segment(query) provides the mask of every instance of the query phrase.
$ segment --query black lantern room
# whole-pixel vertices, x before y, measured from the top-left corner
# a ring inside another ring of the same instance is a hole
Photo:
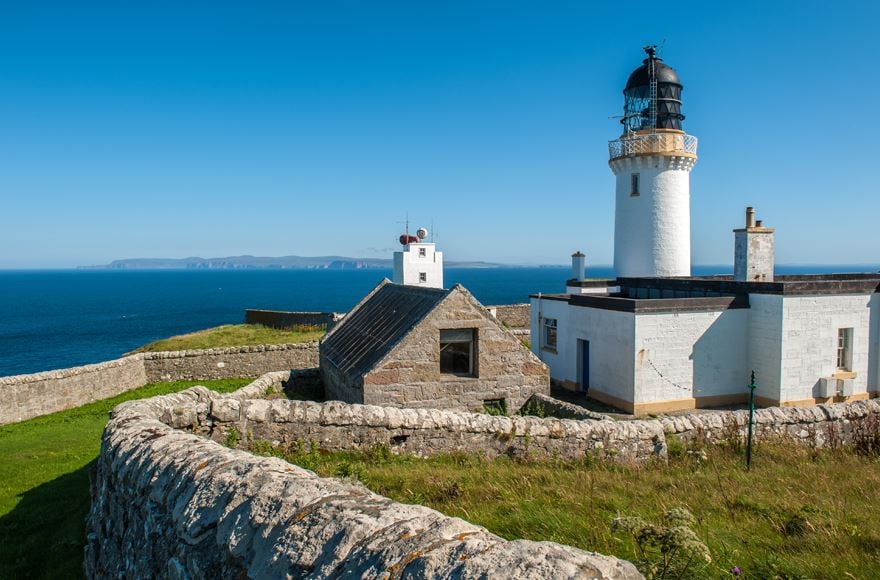
[[[656,56],[656,46],[647,46],[643,48],[649,57],[630,76],[624,89],[625,103],[624,117],[621,121],[626,132],[660,129],[682,130],[682,122],[685,118],[681,113],[681,93],[683,87],[675,70]]]

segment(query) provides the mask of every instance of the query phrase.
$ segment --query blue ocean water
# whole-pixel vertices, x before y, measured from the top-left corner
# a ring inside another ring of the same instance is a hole
[[[222,324],[242,322],[245,308],[317,311],[347,311],[385,276],[390,277],[390,270],[258,270],[156,271],[56,270],[52,271],[0,271],[0,376],[62,368],[112,359],[153,340]],[[562,291],[571,270],[563,267],[535,268],[467,269],[446,268],[445,285],[461,283],[485,305],[527,302],[529,293]],[[816,273],[838,271],[865,271],[865,267],[844,269],[838,268],[779,268],[780,273]],[[694,267],[694,274],[730,273],[731,267]],[[611,268],[590,268],[590,277],[611,277]]]

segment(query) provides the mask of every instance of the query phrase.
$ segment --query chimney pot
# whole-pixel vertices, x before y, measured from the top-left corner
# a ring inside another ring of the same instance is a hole
[[[755,211],[753,207],[750,206],[746,208],[746,228],[755,227]]]

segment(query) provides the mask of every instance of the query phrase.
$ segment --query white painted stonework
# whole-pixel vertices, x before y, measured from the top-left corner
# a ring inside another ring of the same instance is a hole
[[[729,395],[743,393],[748,382],[748,344],[747,339],[749,316],[747,309],[732,309],[723,311],[640,314],[635,316],[635,381],[632,401],[637,404]]]
[[[774,400],[781,400],[782,344],[782,328],[783,296],[766,294],[751,294],[750,298],[748,340],[750,370],[754,370],[758,378],[756,395]]]
[[[407,244],[402,251],[394,251],[393,283],[435,288],[443,288],[443,253],[436,250],[435,243],[420,242]]]
[[[775,264],[774,253],[774,230],[767,228],[745,228],[735,230],[734,278],[739,281],[763,281],[770,282],[774,280],[774,270]]]
[[[752,293],[749,297],[749,307],[690,312],[630,313],[572,304],[558,299],[532,298],[532,350],[550,367],[551,379],[578,389],[584,384],[580,340],[590,340],[589,386],[628,403],[638,405],[714,397],[745,396],[752,369],[757,374],[757,396],[774,401],[804,404],[822,398],[819,381],[842,371],[836,367],[838,329],[853,328],[851,366],[846,371],[854,373],[853,396],[880,391],[880,294],[827,294],[808,296]],[[549,349],[544,342],[544,318],[556,319],[557,346]]]
[[[693,157],[666,155],[641,155],[614,159],[609,164],[616,177],[614,267],[618,277],[690,276],[691,270],[690,219],[690,197],[689,174],[696,161]],[[639,196],[631,195],[631,175],[639,173]]]
[[[579,340],[586,340],[590,342],[589,387],[623,400],[631,400],[634,380],[633,354],[634,350],[634,315],[630,313],[570,306],[566,301],[533,298],[531,304],[531,347],[534,353],[550,367],[552,379],[580,387],[583,377],[583,367]],[[553,348],[546,345],[542,323],[545,318],[557,319],[557,347]]]
[[[876,365],[877,351],[869,352],[871,322],[870,318],[873,295],[855,295],[803,296],[783,298],[782,333],[781,399],[795,401],[818,397],[818,380],[822,377],[829,377],[838,371],[836,364],[838,329],[853,328],[852,354],[852,372],[857,373],[854,382],[854,393],[865,393],[868,389],[869,366],[872,361]]]

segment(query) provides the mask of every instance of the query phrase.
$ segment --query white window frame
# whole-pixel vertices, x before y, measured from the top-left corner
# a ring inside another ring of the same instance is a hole
[[[558,344],[558,320],[554,318],[544,318],[542,328],[543,347],[555,350]],[[552,332],[552,342],[550,338]]]
[[[419,282],[422,283],[427,283],[427,272],[419,272]]]
[[[852,366],[853,327],[839,328],[837,336],[836,361],[836,366],[838,370],[852,372]]]

